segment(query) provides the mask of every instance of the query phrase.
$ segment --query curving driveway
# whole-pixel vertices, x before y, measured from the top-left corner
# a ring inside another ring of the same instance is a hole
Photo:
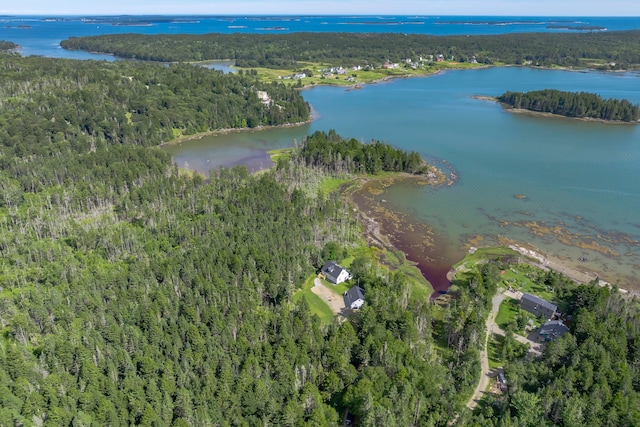
[[[472,410],[478,405],[478,403],[489,384],[490,379],[489,375],[488,344],[489,334],[498,329],[502,330],[495,324],[495,319],[501,303],[506,296],[501,293],[493,297],[492,302],[492,308],[486,320],[486,329],[484,347],[480,352],[481,364],[481,373],[479,382],[471,397],[468,401],[466,406]]]

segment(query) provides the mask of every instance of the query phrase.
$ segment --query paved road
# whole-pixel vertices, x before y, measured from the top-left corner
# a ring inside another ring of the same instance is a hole
[[[501,293],[493,297],[492,302],[492,308],[486,320],[486,330],[484,347],[480,354],[481,362],[481,373],[479,382],[473,394],[467,403],[467,407],[472,410],[478,405],[478,401],[482,398],[482,395],[486,390],[489,384],[490,377],[489,376],[488,347],[488,339],[493,330],[500,328],[495,323],[495,318],[498,312],[501,303],[506,297]]]

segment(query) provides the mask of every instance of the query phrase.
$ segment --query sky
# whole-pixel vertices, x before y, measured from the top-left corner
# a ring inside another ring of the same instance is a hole
[[[138,15],[142,14],[167,15],[183,14],[218,15],[338,15],[344,14],[367,15],[474,15],[531,16],[640,16],[640,0],[323,0],[139,0],[13,0],[0,0],[0,15],[116,15],[125,14]]]

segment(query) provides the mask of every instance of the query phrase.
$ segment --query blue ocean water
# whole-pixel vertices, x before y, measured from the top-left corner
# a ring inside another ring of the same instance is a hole
[[[312,123],[300,127],[235,133],[186,142],[180,145],[167,147],[177,164],[205,172],[224,165],[245,164],[252,168],[268,167],[270,162],[264,151],[292,145],[313,131],[335,129],[339,134],[365,141],[378,138],[402,149],[418,151],[426,159],[445,160],[457,171],[459,179],[453,186],[436,188],[400,184],[389,187],[374,199],[432,226],[438,238],[437,256],[450,263],[459,260],[470,245],[499,244],[502,238],[532,245],[552,255],[566,259],[565,264],[591,271],[610,282],[618,282],[624,287],[637,287],[640,254],[640,125],[620,125],[509,113],[495,102],[473,99],[473,95],[496,96],[508,90],[524,91],[548,88],[595,92],[604,97],[625,98],[640,104],[640,73],[576,72],[510,67],[471,70],[455,70],[428,77],[401,79],[365,86],[358,90],[323,86],[305,90],[304,97],[314,108],[318,117]],[[582,257],[590,259],[588,265],[577,260]]]
[[[61,17],[43,16],[2,16],[0,20],[0,40],[9,40],[21,45],[20,52],[24,55],[36,55],[82,59],[100,59],[113,60],[111,56],[65,51],[59,47],[60,41],[71,36],[80,36],[122,33],[162,34],[243,33],[316,32],[390,32],[411,34],[458,35],[501,34],[523,32],[610,31],[640,29],[640,17],[578,17],[432,16],[219,16],[65,16]]]

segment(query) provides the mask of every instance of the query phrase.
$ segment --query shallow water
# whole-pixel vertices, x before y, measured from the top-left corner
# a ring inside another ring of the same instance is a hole
[[[445,159],[460,174],[457,183],[450,187],[435,188],[401,184],[390,187],[376,198],[422,222],[430,224],[438,237],[437,255],[451,262],[461,257],[469,244],[491,244],[509,239],[531,244],[556,256],[564,257],[567,263],[596,272],[600,277],[633,288],[640,263],[640,127],[508,113],[494,102],[472,99],[473,95],[496,96],[507,90],[555,89],[596,92],[605,97],[620,97],[640,104],[640,78],[638,74],[584,73],[509,67],[446,72],[436,76],[396,80],[349,91],[343,88],[320,87],[305,91],[304,95],[319,115],[313,123],[302,127],[250,133],[239,133],[207,138],[170,148],[178,164],[205,170],[210,166],[241,163],[250,158],[254,167],[269,164],[258,153],[272,148],[290,146],[310,131],[335,129],[342,135],[367,141],[375,137],[407,150],[415,150],[426,158]],[[588,263],[578,262],[578,257],[587,257]]]

